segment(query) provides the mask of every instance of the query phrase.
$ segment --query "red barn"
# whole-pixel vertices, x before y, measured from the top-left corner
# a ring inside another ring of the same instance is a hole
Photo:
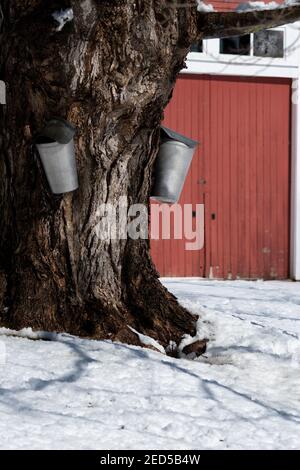
[[[300,121],[297,94],[300,59],[300,24],[295,24],[240,37],[208,40],[194,45],[187,61],[187,67],[178,80],[172,100],[165,113],[165,125],[196,140],[201,143],[193,160],[179,204],[204,205],[204,247],[192,251],[186,250],[186,239],[152,240],[152,256],[159,272],[164,276],[191,276],[230,279],[300,279]],[[224,1],[210,1],[216,10],[228,10],[237,7],[240,2],[230,0]]]

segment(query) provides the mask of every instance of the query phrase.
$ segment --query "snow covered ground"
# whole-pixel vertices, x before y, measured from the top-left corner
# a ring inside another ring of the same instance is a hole
[[[39,340],[11,336],[7,330],[0,329],[0,448],[5,449],[248,449],[300,449],[300,284],[289,282],[261,282],[170,279],[163,281],[187,307],[202,315],[199,324],[204,336],[211,338],[206,356],[195,361],[173,359],[149,350],[125,345],[76,339],[66,335],[59,335],[52,341]]]

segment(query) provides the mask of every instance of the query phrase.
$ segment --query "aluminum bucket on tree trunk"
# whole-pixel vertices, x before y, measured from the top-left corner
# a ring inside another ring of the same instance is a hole
[[[75,134],[75,128],[69,123],[62,119],[57,118],[49,121],[43,130],[39,134],[36,139],[36,146],[52,193],[57,194],[61,194],[73,191],[78,188],[78,179],[76,163],[74,142],[73,138]]]
[[[198,142],[195,141],[164,127],[161,127],[161,143],[155,166],[155,181],[152,198],[167,203],[175,203],[179,200],[184,184]]]

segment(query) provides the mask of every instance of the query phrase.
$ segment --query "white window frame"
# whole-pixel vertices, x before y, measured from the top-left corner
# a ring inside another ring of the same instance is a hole
[[[208,74],[235,75],[296,78],[298,75],[298,68],[299,64],[298,55],[298,48],[300,44],[300,23],[296,23],[298,27],[294,24],[276,28],[274,30],[284,31],[284,44],[285,56],[282,58],[274,58],[253,56],[253,34],[251,34],[251,46],[250,55],[220,54],[220,39],[203,40],[203,53],[193,52],[188,55],[187,62],[187,69],[183,72],[198,74],[204,73]]]

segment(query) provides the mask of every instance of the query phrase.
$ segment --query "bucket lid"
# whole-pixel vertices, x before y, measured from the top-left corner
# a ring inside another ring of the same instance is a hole
[[[72,124],[65,120],[61,118],[53,118],[48,121],[46,125],[38,135],[37,138],[46,138],[57,142],[61,144],[68,144],[73,138],[75,134],[76,130]]]
[[[164,140],[173,140],[181,142],[191,148],[195,148],[200,143],[196,141],[191,139],[168,128],[163,126],[161,126],[161,138]]]

